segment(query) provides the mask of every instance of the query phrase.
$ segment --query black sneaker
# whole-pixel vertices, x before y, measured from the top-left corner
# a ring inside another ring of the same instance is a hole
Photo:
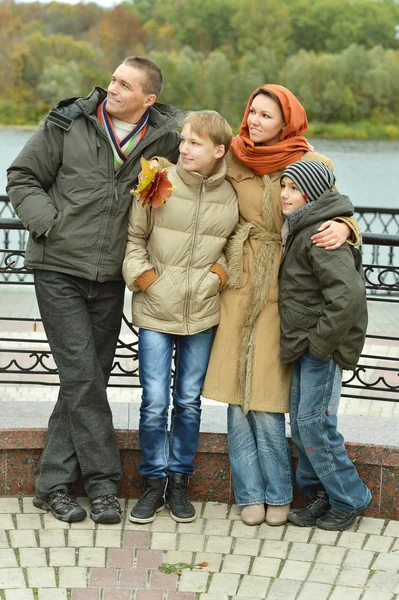
[[[287,517],[288,521],[298,526],[305,527],[314,526],[319,518],[324,516],[329,510],[330,506],[327,494],[323,491],[318,491],[314,499],[305,508],[294,509],[290,510]]]
[[[174,473],[169,476],[166,497],[167,506],[170,508],[170,515],[175,521],[184,523],[194,521],[196,517],[196,512],[194,507],[187,498],[187,489],[189,477],[187,474]]]
[[[90,513],[91,519],[97,523],[110,524],[115,524],[120,522],[122,517],[122,511],[118,500],[116,494],[106,494],[96,498],[91,502]]]
[[[167,482],[167,478],[143,478],[144,486],[144,492],[138,502],[133,508],[129,516],[130,521],[143,524],[151,522],[155,519],[157,512],[162,511],[165,507],[165,490]]]
[[[316,526],[322,529],[332,531],[342,531],[348,529],[355,521],[357,516],[369,508],[372,504],[372,498],[366,506],[348,513],[337,509],[333,507],[322,517],[316,521]]]
[[[41,500],[35,496],[33,499],[33,505],[38,508],[51,512],[56,519],[66,522],[77,522],[86,518],[87,514],[86,510],[84,509],[67,493],[59,491],[55,491],[50,494],[47,501]]]

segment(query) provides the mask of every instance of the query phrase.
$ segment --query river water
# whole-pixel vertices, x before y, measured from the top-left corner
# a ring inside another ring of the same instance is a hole
[[[316,151],[328,156],[334,163],[334,168],[337,178],[337,185],[340,191],[348,195],[356,207],[374,207],[399,208],[399,141],[351,140],[337,140],[315,139],[311,141]],[[6,170],[14,158],[20,151],[32,132],[27,130],[0,129],[0,195],[5,194],[6,176]]]

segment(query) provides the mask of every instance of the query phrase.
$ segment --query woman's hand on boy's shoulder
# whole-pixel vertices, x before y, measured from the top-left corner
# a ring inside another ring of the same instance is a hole
[[[312,242],[318,247],[324,248],[327,250],[335,250],[341,247],[351,235],[351,231],[348,225],[342,222],[332,220],[328,220],[318,228],[318,232],[311,237]]]

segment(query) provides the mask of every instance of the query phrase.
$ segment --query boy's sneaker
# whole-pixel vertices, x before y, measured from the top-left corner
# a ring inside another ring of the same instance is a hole
[[[120,522],[122,517],[122,511],[118,500],[116,494],[106,494],[96,498],[91,502],[90,511],[90,515],[93,521],[97,523],[110,524],[115,524]]]
[[[154,520],[157,512],[162,511],[165,507],[165,490],[167,482],[167,478],[156,478],[144,477],[144,492],[138,502],[133,508],[129,516],[130,521],[138,523],[148,523]]]
[[[288,521],[298,526],[307,527],[315,525],[318,519],[324,516],[330,510],[330,506],[327,494],[323,491],[318,491],[314,499],[305,508],[294,509],[290,510],[287,517]]]
[[[316,521],[316,526],[322,529],[333,531],[342,531],[348,529],[355,521],[357,516],[369,508],[372,504],[372,498],[366,506],[348,513],[332,507],[330,509],[325,515]]]
[[[50,493],[47,501],[41,500],[35,496],[33,499],[33,505],[40,509],[50,511],[56,519],[66,522],[77,522],[86,518],[87,514],[85,509],[84,509],[67,493],[59,491],[55,491]]]
[[[166,497],[167,506],[170,508],[170,515],[175,521],[185,523],[194,521],[196,517],[196,512],[194,507],[187,498],[187,489],[189,477],[187,474],[174,473],[169,476]]]

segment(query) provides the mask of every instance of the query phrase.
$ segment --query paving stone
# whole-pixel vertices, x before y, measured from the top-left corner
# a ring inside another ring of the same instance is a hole
[[[200,600],[228,600],[228,595],[219,593],[215,594],[203,593],[205,594],[200,594],[199,597]]]
[[[200,564],[204,562],[208,562],[208,565],[204,567],[201,567],[201,571],[219,572],[222,559],[222,554],[214,553],[206,553],[197,553],[195,557],[195,563]]]
[[[5,496],[7,497],[0,498],[0,513],[20,513],[21,511],[18,499],[17,498],[9,497]]]
[[[49,567],[27,567],[27,573],[28,577],[29,587],[56,587],[55,572],[53,568]]]
[[[340,532],[329,531],[317,528],[314,528],[314,530],[310,541],[315,544],[335,545]]]
[[[110,588],[116,588],[117,578],[117,568],[99,568],[93,567],[90,572],[89,587]]]
[[[77,529],[73,530],[69,530],[67,538],[68,540],[68,546],[77,548],[80,547],[90,547],[94,546],[94,531],[90,530],[80,530]]]
[[[305,580],[312,566],[310,562],[295,561],[291,560],[286,560],[279,576],[283,579],[292,579],[301,581]]]
[[[387,571],[395,573],[399,571],[399,553],[391,553],[389,554],[380,554],[372,565],[372,569],[378,571]]]
[[[5,531],[0,530],[0,548],[8,548],[9,546],[7,538]]]
[[[108,530],[97,530],[96,535],[95,543],[96,547],[121,547],[121,534],[120,530],[112,530],[106,529]],[[132,533],[131,531],[127,533]]]
[[[266,523],[262,523],[259,527],[257,536],[259,539],[280,540],[282,539],[285,530],[285,526],[278,526],[276,527],[267,525]]]
[[[34,600],[34,598],[33,591],[29,589],[14,589],[10,590],[5,590],[5,599],[8,600]]]
[[[232,527],[231,536],[237,538],[255,538],[257,531],[257,527],[245,525],[241,520],[234,522]]]
[[[344,565],[349,566],[365,568],[369,568],[371,562],[374,558],[374,552],[370,552],[365,550],[357,550],[351,549],[348,553],[344,560]]]
[[[73,589],[72,592],[71,596],[71,600],[99,600],[100,596],[100,591],[97,589]]]
[[[288,556],[289,560],[295,560],[299,561],[312,562],[315,556],[318,549],[318,545],[310,543],[306,544],[297,542],[293,542],[292,546]]]
[[[373,534],[380,535],[385,525],[386,520],[375,518],[363,517],[360,521],[360,523],[357,529],[358,532]]]
[[[79,548],[78,566],[83,567],[105,567],[105,548]],[[114,548],[109,550],[115,550]],[[110,566],[115,566],[114,564]]]
[[[151,544],[150,545],[151,549],[170,550],[175,550],[177,542],[177,534],[167,533],[160,533],[156,532],[152,534]],[[125,535],[128,533],[135,533],[133,532],[127,532]]]
[[[338,565],[342,564],[343,559],[346,552],[346,548],[341,547],[327,546],[322,546],[314,560],[318,563],[321,563]]]
[[[163,592],[160,590],[137,590],[136,599],[134,600],[163,600]]]
[[[373,590],[385,592],[396,593],[396,589],[399,584],[399,575],[394,575],[392,572],[388,577],[386,572],[378,571],[373,573],[371,577],[367,583],[370,589]]]
[[[177,529],[178,533],[183,534],[183,533],[194,534],[201,534],[204,526],[204,522],[206,522],[202,519],[197,519],[193,522],[189,523],[178,523],[177,525]],[[227,520],[225,522],[229,523]]]
[[[294,600],[302,583],[291,580],[279,579],[274,580],[268,593],[267,600]]]
[[[334,583],[335,580],[339,571],[339,567],[335,565],[330,564],[316,563],[313,567],[309,575],[308,580],[321,583]]]
[[[382,536],[370,535],[368,540],[366,542],[364,549],[374,552],[388,552],[392,545],[394,540],[394,538],[386,536]]]
[[[185,592],[169,591],[168,594],[168,600],[195,600],[196,593],[192,592]]]
[[[0,549],[0,564],[2,568],[7,567],[18,567],[18,565],[15,554],[13,549]],[[20,565],[23,566],[27,566],[25,565]]]
[[[83,567],[59,567],[59,586],[67,588],[87,588],[87,569]]]
[[[65,535],[63,530],[59,531],[55,531],[50,529],[51,530],[45,530],[39,531],[39,538],[41,547],[65,547],[66,545]]]
[[[251,559],[250,556],[232,555],[225,556],[221,572],[226,573],[233,573],[246,574],[248,573]]]
[[[337,545],[342,547],[358,549],[362,548],[364,542],[367,535],[363,533],[359,533],[348,531],[343,531],[337,543]]]
[[[388,536],[399,538],[399,521],[390,521],[387,526],[384,532],[383,531],[383,535]]]
[[[344,567],[339,574],[336,580],[336,585],[342,585],[363,586],[367,580],[370,573],[368,569],[363,568],[351,567]]]
[[[96,527],[96,523],[90,518],[86,518],[85,520],[72,523],[69,524],[69,529],[90,530],[94,530]],[[100,528],[100,524],[98,524],[96,528]],[[108,525],[109,528],[112,525]]]
[[[332,589],[331,585],[319,583],[311,582],[306,582],[304,585],[298,598],[298,600],[327,600],[328,597]]]
[[[267,590],[270,584],[271,579],[267,577],[260,577],[249,575],[245,575],[242,580],[237,594],[237,598],[244,596],[252,598],[266,598]]]
[[[25,588],[26,586],[22,568],[0,568],[0,589],[5,588]]]
[[[34,530],[11,530],[9,533],[12,547],[16,548],[29,547],[37,547],[36,537]]]
[[[308,527],[300,527],[293,525],[288,525],[285,533],[283,539],[288,542],[299,542],[306,543],[309,539],[311,532],[312,534],[312,529]]]
[[[265,540],[263,547],[261,551],[261,556],[280,558],[286,558],[288,553],[289,543],[284,541],[278,541],[272,542],[274,541]]]
[[[230,553],[231,549],[232,543],[233,538],[229,537],[213,536],[209,536],[206,545],[206,552],[226,554]]]
[[[228,511],[228,505],[223,503],[215,503],[207,502],[203,511],[202,518],[217,519],[221,518],[223,519],[227,517]]]
[[[179,551],[169,550],[166,554],[166,559],[163,561],[168,564],[184,563],[191,564],[193,563],[193,553],[186,551]]]
[[[75,566],[76,560],[76,552],[75,548],[49,548],[49,564],[51,567],[66,566]]]
[[[231,525],[231,521],[226,519],[207,519],[205,527],[205,535],[212,535],[216,536],[217,535],[226,536],[229,534],[229,530]]]
[[[256,539],[240,538],[236,538],[234,546],[233,553],[238,555],[238,554],[250,556],[257,556],[259,552],[261,540]]]
[[[23,567],[47,567],[47,559],[46,554],[44,548],[19,548],[20,566]],[[0,562],[1,565],[1,559]]]
[[[254,560],[252,567],[251,574],[254,575],[276,577],[281,565],[281,560],[276,558],[267,558],[259,557]]]
[[[33,500],[33,496],[26,497],[26,496],[22,498],[23,509],[23,513],[30,513],[43,514],[43,510],[38,508],[34,506],[32,500]]]
[[[0,514],[0,530],[7,530],[14,529],[14,525],[11,514]]]
[[[70,528],[70,524],[66,522],[61,521],[57,519],[50,514],[45,514],[43,518],[44,522],[44,529],[48,530],[53,529],[59,530],[60,529],[68,529]]]
[[[379,591],[370,590],[366,590],[362,598],[362,600],[393,600],[393,596],[392,594]]]
[[[36,514],[16,514],[17,525],[17,529],[42,529],[41,523],[40,516]]]
[[[207,572],[192,571],[188,570],[183,570],[182,574],[180,578],[179,587],[179,591],[198,592],[205,592],[209,575]]]
[[[105,589],[104,592],[103,600],[131,600],[131,591],[129,590],[113,589]]]
[[[236,594],[240,577],[238,574],[215,573],[213,575],[211,583],[208,591],[213,594],[220,593],[224,593],[230,595]]]
[[[205,542],[205,535],[189,534],[181,534],[180,539],[178,545],[178,550],[185,551],[203,551]]]
[[[331,595],[329,600],[359,600],[360,597],[364,590],[363,589],[359,589],[347,587],[335,587]]]
[[[158,568],[161,564],[163,560],[163,554],[161,550],[153,550],[139,549],[137,553],[137,568]]]
[[[134,549],[132,548],[109,548],[108,554],[107,567],[120,567],[131,568],[133,567]]]
[[[157,570],[151,570],[150,585],[151,589],[172,590],[176,590],[177,584],[178,579],[176,574],[166,574],[162,573]],[[183,570],[182,576],[187,571]]]
[[[67,590],[58,588],[44,588],[38,590],[38,600],[67,600]]]
[[[175,533],[177,529],[177,524],[174,520],[170,519],[162,518],[157,519],[150,524],[150,529],[152,532]]]
[[[119,584],[121,588],[146,588],[147,574],[145,569],[128,569],[122,568],[120,576],[120,584]]]

